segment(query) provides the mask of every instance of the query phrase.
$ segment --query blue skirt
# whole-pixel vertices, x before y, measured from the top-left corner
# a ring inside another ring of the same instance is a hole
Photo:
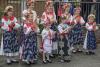
[[[76,24],[73,29],[72,31],[73,35],[73,39],[74,41],[73,40],[74,45],[79,44],[83,44],[83,35],[82,31],[83,33],[81,24]]]
[[[36,37],[37,39],[36,34],[35,32],[32,32],[24,36],[23,46],[22,44],[23,47],[21,48],[23,49],[22,52],[22,59],[26,60],[31,61],[35,59],[36,59],[37,54],[37,50],[36,41],[37,41]]]
[[[96,49],[96,39],[94,31],[88,31],[87,38],[87,48],[88,50],[92,50]]]
[[[7,31],[4,31],[3,34],[3,50],[5,54],[8,53],[6,54],[11,53],[15,53],[19,51],[19,49],[18,40],[16,39],[17,35],[16,36],[17,31],[13,30],[11,32]]]

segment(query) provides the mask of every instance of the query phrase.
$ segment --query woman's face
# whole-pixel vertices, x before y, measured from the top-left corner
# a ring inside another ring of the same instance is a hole
[[[47,10],[48,12],[52,12],[53,8],[53,7],[52,3],[51,5],[47,7]]]
[[[75,13],[76,14],[80,14],[80,10],[76,10]]]
[[[8,11],[7,14],[9,17],[13,16],[13,11]]]
[[[31,4],[29,7],[30,10],[33,10],[34,6],[34,4]]]

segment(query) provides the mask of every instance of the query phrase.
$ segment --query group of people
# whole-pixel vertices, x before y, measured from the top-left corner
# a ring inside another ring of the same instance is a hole
[[[95,19],[95,15],[91,14],[88,17],[88,22],[85,23],[84,19],[83,18],[80,14],[81,10],[80,6],[78,6],[74,9],[74,13],[75,14],[71,15],[69,10],[70,6],[70,3],[64,3],[62,7],[61,22],[59,25],[56,25],[57,23],[56,15],[54,10],[53,3],[51,0],[47,0],[45,5],[45,9],[43,13],[41,19],[40,17],[41,21],[40,23],[42,24],[44,28],[41,33],[42,39],[42,43],[38,45],[40,45],[39,51],[41,52],[43,61],[44,64],[48,63],[52,63],[51,59],[50,61],[50,56],[54,55],[56,54],[52,52],[58,52],[57,55],[58,53],[61,57],[61,62],[66,62],[64,61],[70,62],[71,59],[66,59],[67,56],[71,56],[73,51],[75,54],[77,51],[81,52],[83,47],[85,50],[86,54],[90,55],[94,55],[95,53],[96,45],[96,41],[95,32],[98,28],[96,25]],[[1,53],[6,56],[6,60],[7,64],[10,64],[14,62],[18,62],[19,61],[15,59],[15,56],[19,56],[20,59],[24,62],[28,64],[30,64],[34,63],[37,59],[38,50],[37,45],[37,33],[39,33],[39,29],[37,21],[37,15],[35,11],[33,10],[34,4],[34,0],[26,0],[28,1],[27,8],[29,9],[24,10],[22,14],[23,14],[22,21],[19,23],[13,13],[14,8],[11,6],[7,6],[4,11],[4,14],[1,20],[2,20],[1,27],[3,35],[2,34],[1,47]],[[82,29],[85,28],[87,29],[85,40],[83,37],[83,33]],[[17,35],[17,31],[18,33],[20,29],[21,31],[20,38],[18,39]],[[59,46],[58,44],[57,42],[59,42]],[[20,44],[19,42],[20,40]]]

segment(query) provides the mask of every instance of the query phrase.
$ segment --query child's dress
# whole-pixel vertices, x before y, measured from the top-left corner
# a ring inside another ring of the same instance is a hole
[[[43,47],[43,51],[44,53],[48,53],[51,54],[52,52],[52,44],[53,32],[51,29],[47,30],[48,29],[43,29],[42,33],[42,37]]]
[[[11,16],[9,20],[5,15],[2,19],[2,24],[1,29],[3,30],[3,34],[1,47],[3,48],[1,48],[2,52],[1,50],[2,55],[10,56],[14,56],[18,55],[19,47],[17,40],[18,41],[16,38],[17,38],[16,35],[17,31],[16,28],[17,30],[20,26],[17,22],[17,21],[16,17],[12,16],[12,18]]]
[[[50,29],[52,29],[52,30],[57,32],[57,25],[56,16],[54,11],[50,12],[45,11],[44,13],[43,11],[43,14],[41,20],[42,18],[43,23],[49,23],[51,25]],[[54,45],[52,46],[53,48],[53,54],[57,54],[58,52],[58,44],[57,43],[58,39],[57,35],[59,34],[55,33],[54,38],[52,40]],[[52,22],[53,21],[55,22]]]
[[[87,31],[85,39],[83,48],[87,50],[95,50],[96,48],[96,39],[94,30],[95,26],[94,28],[93,24],[86,23],[86,27]]]
[[[21,47],[22,51],[21,49],[22,54],[21,52],[22,55],[20,57],[23,61],[26,60],[32,62],[34,62],[35,58],[36,60],[37,54],[37,50],[36,46],[37,48],[36,43],[37,42],[36,39],[37,37],[36,32],[37,30],[35,25],[34,27],[32,23],[26,23],[28,22],[24,23],[23,27],[24,33],[24,38],[23,43]],[[35,32],[33,29],[33,28],[36,30]]]

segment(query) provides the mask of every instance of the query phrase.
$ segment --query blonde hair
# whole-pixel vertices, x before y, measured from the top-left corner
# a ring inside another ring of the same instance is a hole
[[[6,6],[5,10],[4,11],[4,15],[7,15],[7,12],[12,11],[13,11],[13,6]]]
[[[94,14],[90,14],[88,17],[88,20],[91,16],[92,17],[95,19],[95,15]]]

